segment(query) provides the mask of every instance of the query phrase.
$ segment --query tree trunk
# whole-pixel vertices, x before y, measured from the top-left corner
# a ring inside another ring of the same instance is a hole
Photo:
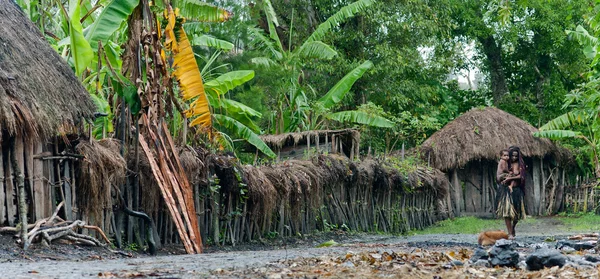
[[[483,51],[486,56],[487,60],[487,66],[490,74],[491,86],[493,97],[494,104],[498,104],[504,95],[508,94],[508,88],[506,78],[503,70],[502,55],[501,48],[492,35],[490,35],[484,38],[477,38],[483,47]]]

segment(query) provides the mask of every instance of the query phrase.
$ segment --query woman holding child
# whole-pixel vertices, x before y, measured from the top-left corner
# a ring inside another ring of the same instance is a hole
[[[519,147],[512,146],[507,150],[501,151],[501,159],[498,165],[497,173],[498,191],[498,200],[497,215],[504,218],[508,233],[511,238],[514,238],[516,225],[520,219],[524,219],[525,215],[524,197],[525,179],[525,165]]]

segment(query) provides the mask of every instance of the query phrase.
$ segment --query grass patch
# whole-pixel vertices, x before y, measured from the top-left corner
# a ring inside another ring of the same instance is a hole
[[[600,231],[600,215],[596,215],[593,213],[587,213],[585,214],[578,214],[568,215],[564,217],[558,217],[557,219],[563,222],[564,226],[568,231],[585,232],[593,232]]]
[[[436,234],[476,234],[486,230],[506,230],[503,219],[485,219],[469,216],[467,217],[462,217],[440,221],[432,226],[423,230],[414,230],[407,233],[413,235]],[[529,224],[537,222],[534,218],[529,217],[520,223]]]

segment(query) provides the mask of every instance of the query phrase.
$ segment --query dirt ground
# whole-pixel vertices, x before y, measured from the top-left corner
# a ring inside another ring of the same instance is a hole
[[[282,239],[225,247],[207,247],[205,255],[184,255],[182,247],[171,247],[161,250],[159,256],[152,257],[140,251],[110,251],[104,248],[55,244],[48,248],[36,245],[24,253],[9,235],[0,236],[0,278],[80,278],[84,277],[105,278],[152,277],[161,278],[372,278],[386,277],[397,278],[530,278],[534,277],[597,278],[598,270],[594,268],[578,269],[571,267],[533,272],[508,268],[490,268],[470,266],[467,261],[476,246],[476,234],[446,234],[403,236],[364,234],[349,234],[339,232],[298,239]],[[525,254],[532,250],[529,245],[555,239],[561,239],[574,233],[563,226],[559,220],[552,218],[542,218],[534,223],[521,226],[516,240],[519,244],[518,252]],[[337,244],[328,247],[316,248],[319,244],[331,239]],[[555,243],[547,242],[550,247]]]

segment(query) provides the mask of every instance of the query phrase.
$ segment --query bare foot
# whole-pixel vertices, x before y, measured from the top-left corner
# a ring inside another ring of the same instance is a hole
[[[514,240],[515,239],[515,235],[509,235],[508,239],[510,240]]]

